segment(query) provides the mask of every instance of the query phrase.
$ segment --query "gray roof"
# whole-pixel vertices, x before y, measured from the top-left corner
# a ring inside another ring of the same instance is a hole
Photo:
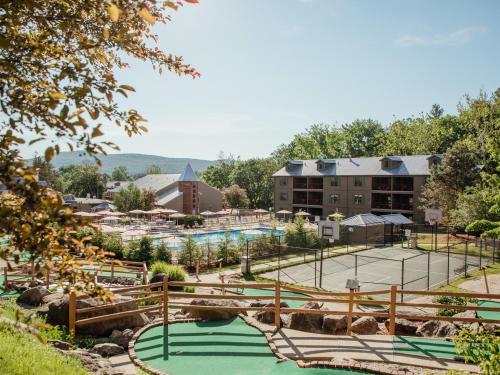
[[[413,224],[414,222],[403,215],[401,214],[388,214],[384,215],[379,216],[389,223],[397,225],[409,224]]]
[[[178,190],[178,186],[174,185],[169,189],[158,194],[156,204],[160,206],[164,206],[165,205],[169,202],[183,194],[182,192]]]
[[[366,226],[384,224],[387,222],[384,219],[379,216],[372,214],[359,214],[345,219],[339,223],[348,226]]]
[[[185,170],[184,170],[179,179],[179,181],[191,182],[198,181],[198,179],[191,166],[189,162],[186,166]]]
[[[275,173],[273,177],[286,176],[385,176],[430,175],[429,163],[428,159],[430,155],[415,155],[409,156],[391,157],[391,160],[401,160],[398,166],[391,169],[382,169],[381,161],[381,157],[340,158],[335,160],[335,164],[330,164],[327,168],[320,170],[317,169],[317,163],[318,159],[308,160],[302,160],[303,164],[298,164],[296,160],[291,163],[297,166],[288,170],[284,167]],[[440,154],[435,156],[441,157]]]
[[[136,180],[133,183],[141,189],[151,190],[155,192],[159,190],[163,189],[175,182],[179,181],[181,174],[150,174],[152,175],[147,175]]]

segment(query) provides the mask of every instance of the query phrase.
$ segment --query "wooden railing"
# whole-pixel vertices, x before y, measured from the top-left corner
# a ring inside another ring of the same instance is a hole
[[[124,260],[108,260],[96,267],[82,260],[81,268],[96,277],[103,272],[110,272],[110,277],[112,278],[119,274],[125,275],[125,277],[135,277],[140,276],[144,285],[148,283],[148,270],[145,262],[139,262]],[[9,270],[8,267],[4,267],[3,272],[4,281],[3,286],[4,291],[9,291],[14,284],[22,283],[33,280],[41,273],[45,282],[47,289],[53,280],[57,277],[57,273],[52,273],[47,270],[36,271],[35,262],[31,261],[20,264]]]
[[[164,324],[168,324],[168,309],[233,311],[237,312],[256,311],[275,311],[275,328],[280,329],[280,313],[293,313],[335,315],[347,315],[347,334],[351,335],[351,328],[354,316],[384,318],[389,320],[388,333],[393,336],[396,332],[396,319],[400,318],[417,321],[428,320],[440,320],[454,322],[500,323],[500,319],[490,319],[398,313],[397,308],[402,307],[429,308],[438,309],[444,308],[465,311],[491,311],[500,313],[500,307],[485,307],[473,305],[462,305],[427,303],[398,302],[398,294],[476,298],[480,298],[492,300],[500,300],[500,294],[468,293],[398,290],[396,285],[386,290],[382,290],[362,292],[352,290],[348,292],[336,292],[314,291],[280,285],[278,282],[272,283],[209,283],[168,281],[114,290],[115,295],[138,296],[132,300],[138,303],[156,301],[157,305],[153,306],[139,306],[135,310],[101,315],[88,318],[77,318],[84,313],[95,312],[115,306],[127,304],[131,301],[103,304],[95,307],[76,309],[76,298],[88,298],[84,296],[76,297],[74,293],[70,295],[69,318],[69,330],[74,333],[77,327],[103,321],[141,314],[147,312],[158,312],[163,318]],[[197,299],[249,301],[267,301],[274,302],[274,306],[264,307],[236,306],[202,306],[172,301],[180,298]],[[326,303],[338,303],[347,305],[345,310],[312,309],[281,307],[279,303],[283,300]],[[183,287],[216,288],[222,291],[222,294],[200,293],[190,293],[168,290],[169,287],[183,288]],[[274,294],[250,295],[232,294],[227,292],[227,288],[272,290]],[[371,305],[386,306],[387,311],[355,311],[356,305]],[[283,295],[282,290],[304,294],[304,296]],[[390,298],[378,299],[367,299],[379,295],[384,295]]]

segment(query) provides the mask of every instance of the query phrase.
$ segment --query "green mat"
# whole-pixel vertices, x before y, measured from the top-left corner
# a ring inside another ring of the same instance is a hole
[[[306,295],[299,293],[287,291],[281,291],[281,301],[287,303],[291,308],[295,308],[300,306],[306,302],[303,301],[287,300],[285,296],[307,297]],[[264,289],[251,289],[245,288],[242,293],[249,296],[262,295],[273,295],[274,297],[275,292],[274,290]],[[241,293],[241,289],[235,290],[237,289],[227,289],[236,292]],[[274,300],[262,300],[269,303],[274,302]]]
[[[495,319],[500,320],[500,312],[488,311],[484,311],[478,310],[476,315],[480,318],[485,319]],[[478,305],[480,306],[489,307],[495,307],[500,308],[500,302],[491,301],[487,301],[481,300],[483,301],[479,301]]]
[[[270,350],[264,336],[256,329],[249,326],[240,319],[236,318],[231,320],[188,323],[179,323],[163,326],[154,327],[146,331],[140,336],[135,345],[136,356],[150,366],[172,375],[322,375],[330,375],[363,374],[355,371],[314,368],[300,369],[294,361],[285,361],[277,364],[277,359]],[[168,334],[168,349],[165,359],[163,349],[165,336],[164,331]]]
[[[412,337],[407,337],[395,336],[393,340],[393,349],[396,354],[405,354],[439,358],[452,359],[457,356],[454,343],[450,341],[437,339],[431,339]]]
[[[0,298],[14,298],[19,296],[20,294],[20,293],[14,290],[8,291],[10,292],[5,292],[3,288],[4,282],[4,277],[2,274],[0,277]]]

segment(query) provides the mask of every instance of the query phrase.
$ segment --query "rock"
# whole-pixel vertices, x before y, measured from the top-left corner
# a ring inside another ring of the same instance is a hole
[[[219,310],[203,310],[187,310],[182,312],[186,314],[191,318],[198,318],[204,320],[226,320],[236,316],[240,313],[247,315],[244,310],[233,310],[231,311],[227,310],[223,311]],[[228,300],[215,300],[197,299],[193,299],[189,305],[204,306],[234,307],[245,307],[242,303],[236,301]]]
[[[354,333],[364,335],[376,334],[379,328],[376,319],[372,317],[363,317],[359,319],[352,323],[351,327],[351,331]]]
[[[42,300],[42,304],[48,304],[52,302],[60,299],[63,298],[64,294],[59,292],[55,293],[52,293],[43,297]]]
[[[249,306],[252,307],[262,307],[266,306],[267,303],[266,302],[254,301],[256,302],[251,302]]]
[[[141,280],[132,277],[116,276],[112,277],[108,276],[97,276],[97,280],[99,283],[111,285],[121,285],[132,286],[139,285],[141,284]]]
[[[43,286],[37,286],[26,290],[17,298],[17,302],[20,303],[29,305],[33,306],[37,306],[41,304],[43,297],[47,296],[52,293]]]
[[[112,367],[111,362],[100,355],[96,353],[89,353],[88,351],[81,349],[72,350],[63,352],[62,353],[70,355],[77,358],[87,370],[91,373],[97,374],[104,375],[120,374],[122,372],[115,371]]]
[[[484,323],[483,326],[484,331],[485,331],[491,334],[496,334],[496,332],[500,330],[500,326],[499,324],[491,323]]]
[[[295,312],[290,315],[290,319],[288,324],[288,328],[303,331],[316,333],[320,333],[322,331],[323,321],[323,315],[319,314],[309,314],[303,313]],[[299,307],[305,309],[320,309],[321,305],[316,302],[309,302]]]
[[[322,330],[325,333],[330,334],[334,334],[338,331],[346,330],[347,326],[347,316],[333,315],[326,315],[323,319]]]
[[[115,330],[111,333],[110,338],[111,342],[120,346],[126,349],[128,346],[129,342],[132,338],[134,334],[134,331],[130,329],[126,329],[122,331],[118,330]]]
[[[101,343],[103,344],[98,344],[93,347],[90,352],[91,353],[95,353],[100,355],[104,357],[110,357],[116,355],[118,355],[124,353],[124,350],[122,346],[112,343]]]
[[[275,322],[275,312],[273,311],[258,311],[254,316],[254,318],[260,322],[267,324],[274,324]],[[289,308],[289,305],[285,302],[280,302],[280,307],[283,308]],[[274,308],[276,304],[272,303],[268,303],[263,307],[270,307]],[[283,322],[280,315],[280,319],[281,325]]]
[[[421,336],[428,337],[450,337],[454,336],[458,333],[458,329],[454,324],[449,322],[443,321],[430,320],[425,322],[417,329],[416,333]]]
[[[415,335],[418,328],[417,324],[411,321],[404,319],[395,319],[395,334],[398,335]],[[389,331],[390,320],[386,320],[384,324],[385,324],[386,329]]]
[[[117,319],[112,319],[78,327],[77,332],[81,335],[90,335],[99,337],[108,336],[114,329],[123,330],[127,328],[141,327],[149,322],[148,318],[143,314],[133,315]],[[69,296],[65,295],[61,299],[54,301],[49,304],[49,310],[47,316],[47,323],[54,325],[68,325]],[[78,314],[78,318],[82,319],[115,313],[134,310],[138,310],[138,302],[129,297],[115,295],[115,303],[125,302],[129,302],[122,305],[108,307],[97,311]],[[97,299],[90,298],[88,299],[77,299],[76,304],[77,309],[99,306],[100,304]]]
[[[50,344],[54,347],[61,350],[66,351],[75,349],[75,346],[67,342],[59,340],[53,339],[49,339],[48,342]]]
[[[463,312],[458,313],[454,315],[453,316],[453,317],[466,318],[476,318],[476,312],[474,311],[465,311]],[[459,321],[455,321],[454,324],[460,328],[461,328],[464,326],[468,327],[472,324],[468,322]]]

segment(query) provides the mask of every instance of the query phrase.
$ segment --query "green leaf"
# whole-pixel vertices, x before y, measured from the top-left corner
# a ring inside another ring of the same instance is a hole
[[[135,92],[137,90],[133,89],[135,88],[129,85],[127,85],[123,84],[125,85],[120,85],[119,87],[126,90]]]

